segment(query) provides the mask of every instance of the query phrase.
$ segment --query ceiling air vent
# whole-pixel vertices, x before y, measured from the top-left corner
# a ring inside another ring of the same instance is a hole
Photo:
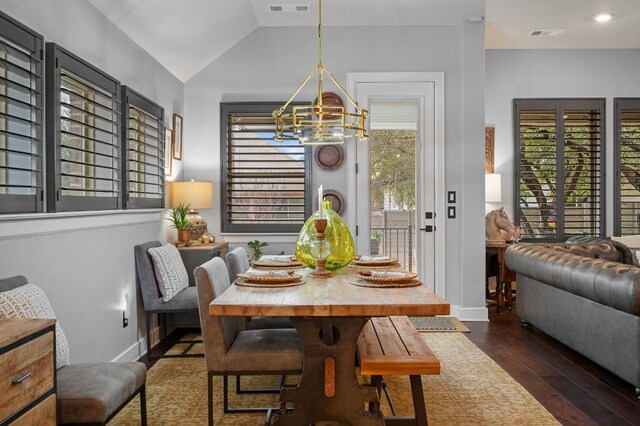
[[[540,37],[557,37],[564,33],[566,30],[562,29],[560,30],[536,30],[531,32],[529,36]]]
[[[302,5],[290,4],[283,5],[269,5],[270,12],[290,12],[296,13],[294,12],[302,13],[310,11],[310,6],[307,4]]]

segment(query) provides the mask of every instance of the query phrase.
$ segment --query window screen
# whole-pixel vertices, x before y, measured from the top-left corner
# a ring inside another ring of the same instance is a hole
[[[640,98],[615,98],[614,103],[614,145],[616,174],[614,178],[614,204],[615,208],[614,223],[614,233],[619,236],[640,234]]]
[[[127,87],[123,87],[123,95],[124,115],[123,138],[126,147],[123,165],[125,173],[125,186],[127,193],[125,202],[126,208],[164,208],[165,183],[164,172],[165,137],[164,114],[163,108]]]
[[[119,82],[72,54],[52,43],[47,43],[47,128],[48,142],[47,151],[49,207],[51,211],[118,209],[122,207],[121,158],[121,143],[120,128],[121,124],[120,87]]]
[[[43,37],[23,26],[0,12],[0,213],[21,213],[42,211],[43,201],[43,172],[42,149],[43,139]]]
[[[286,139],[282,142],[274,142],[275,123],[271,114],[280,105],[274,104],[245,104],[227,103],[221,105],[222,157],[223,161],[221,190],[223,209],[222,228],[223,232],[298,232],[310,213],[310,148],[299,144],[298,139]]]
[[[563,241],[570,236],[595,236],[604,235],[605,214],[604,207],[604,111],[604,99],[515,99],[514,106],[516,152],[518,156],[516,167],[516,222],[520,225],[523,239]]]

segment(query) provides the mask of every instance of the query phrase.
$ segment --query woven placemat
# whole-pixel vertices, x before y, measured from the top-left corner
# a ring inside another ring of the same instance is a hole
[[[418,280],[408,281],[409,282],[386,283],[376,283],[363,280],[359,280],[355,281],[349,281],[349,284],[357,286],[365,287],[378,288],[393,288],[410,287],[422,285],[422,282]]]
[[[258,270],[282,270],[284,271],[289,270],[293,270],[302,269],[306,267],[304,265],[294,266],[259,266],[254,264],[250,266]]]
[[[276,288],[296,286],[304,284],[306,280],[295,281],[297,282],[273,283],[254,283],[245,281],[240,279],[236,279],[234,283],[240,286],[250,287],[269,288]]]

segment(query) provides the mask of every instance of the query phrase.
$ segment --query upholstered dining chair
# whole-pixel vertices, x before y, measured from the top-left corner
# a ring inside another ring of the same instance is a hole
[[[229,282],[232,283],[236,280],[239,273],[244,273],[250,269],[247,253],[241,246],[226,254],[225,260],[227,267],[229,279]],[[245,322],[244,328],[249,329],[271,329],[294,328],[293,324],[288,318],[282,317],[273,317],[255,316],[247,319],[248,322]]]
[[[227,267],[221,258],[214,258],[194,270],[198,295],[199,312],[208,376],[208,415],[209,425],[213,425],[213,376],[223,376],[223,390],[224,412],[269,412],[268,408],[230,409],[228,403],[228,375],[284,375],[301,373],[303,362],[303,351],[301,342],[295,329],[241,330],[243,318],[239,317],[230,317],[210,316],[208,305],[230,285]]]
[[[67,364],[56,370],[57,424],[92,424],[103,425],[107,423],[136,396],[140,394],[141,422],[143,426],[147,425],[145,385],[146,381],[146,368],[144,364],[139,362],[101,362],[99,363]],[[15,276],[10,278],[0,279],[0,293],[17,289],[29,283],[24,276]],[[20,300],[24,300],[24,296],[20,296]]]
[[[152,358],[187,357],[202,357],[202,354],[194,354],[188,353],[193,345],[202,341],[198,340],[187,340],[173,341],[167,343],[184,343],[188,344],[180,354],[167,354],[156,356],[151,356],[151,318],[153,314],[157,314],[161,333],[161,341],[166,342],[167,334],[167,315],[180,316],[185,324],[198,327],[198,311],[197,292],[194,286],[186,287],[170,300],[165,302],[160,292],[154,269],[153,261],[149,253],[149,249],[163,246],[159,241],[151,241],[134,247],[134,252],[136,268],[136,280],[141,292],[144,306],[146,321],[146,329],[147,357]]]

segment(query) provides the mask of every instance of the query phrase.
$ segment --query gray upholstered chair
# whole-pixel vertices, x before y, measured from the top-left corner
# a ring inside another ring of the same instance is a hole
[[[246,272],[250,267],[246,251],[241,246],[226,254],[225,260],[227,267],[229,279],[229,283],[233,283],[236,279],[238,274]],[[271,329],[294,328],[293,324],[288,318],[282,317],[274,317],[254,316],[247,320],[243,326],[243,328],[250,329]],[[238,385],[236,389],[240,389]]]
[[[141,422],[143,426],[147,424],[145,382],[146,384],[146,368],[144,364],[139,362],[105,362],[101,363],[70,364],[60,368],[56,373],[57,424],[106,424],[125,406],[136,396],[140,394],[141,416]],[[23,276],[17,276],[0,280],[0,292],[12,290],[28,283],[27,279]]]
[[[168,302],[164,302],[157,283],[152,259],[148,252],[149,248],[158,247],[162,245],[158,240],[134,246],[134,252],[136,268],[136,280],[141,291],[146,318],[147,352],[148,357],[152,359],[151,352],[150,326],[152,314],[158,314],[158,321],[161,331],[161,341],[166,341],[167,331],[167,315],[175,316],[179,315],[185,324],[195,327],[199,327],[197,294],[196,287],[187,287],[181,291]],[[202,354],[193,354],[187,353],[195,343],[200,343],[200,340],[182,340],[168,343],[189,343],[181,354],[156,356],[152,358],[179,357],[202,357]],[[190,275],[193,271],[187,271]]]
[[[227,268],[221,258],[214,258],[194,270],[198,294],[199,311],[208,375],[208,401],[209,425],[213,425],[213,375],[223,376],[224,412],[249,412],[264,411],[268,409],[228,409],[228,375],[272,375],[301,374],[303,362],[303,351],[301,342],[295,329],[241,330],[242,318],[213,316],[209,315],[209,304],[230,286]]]

